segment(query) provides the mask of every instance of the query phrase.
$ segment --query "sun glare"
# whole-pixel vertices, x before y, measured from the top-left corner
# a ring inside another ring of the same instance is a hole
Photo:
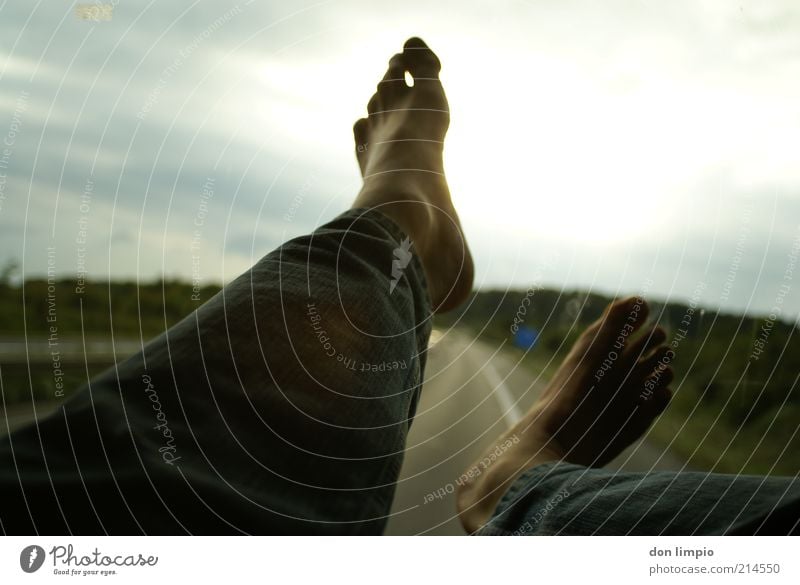
[[[525,78],[504,78],[503,86],[470,82],[475,76],[452,73],[446,79],[451,104],[452,121],[445,154],[446,169],[453,194],[458,200],[462,215],[523,233],[528,230],[553,237],[599,243],[611,243],[629,238],[633,233],[651,228],[656,219],[657,190],[652,187],[648,174],[654,170],[653,158],[665,153],[643,151],[636,118],[624,115],[625,104],[617,105],[599,88],[575,75],[571,77],[561,72],[555,82],[545,74],[539,76],[544,91]],[[581,96],[580,103],[593,104],[594,111],[581,111],[572,96]]]

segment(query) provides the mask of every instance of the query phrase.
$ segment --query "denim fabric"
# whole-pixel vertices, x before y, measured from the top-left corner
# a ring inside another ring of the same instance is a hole
[[[50,418],[16,432],[0,442],[0,519],[4,533],[85,534],[278,533],[381,534],[386,521],[402,461],[407,432],[415,410],[424,370],[431,315],[423,269],[414,254],[395,267],[405,236],[392,220],[376,211],[352,209],[307,236],[296,238],[271,253],[183,321],[146,345],[144,350],[93,380]],[[390,292],[393,267],[399,276]]]
[[[208,302],[135,355],[88,383],[54,415],[0,440],[0,529],[7,534],[182,534],[187,533],[380,534],[385,526],[423,378],[431,318],[423,270],[399,227],[379,212],[358,209],[348,211],[306,237],[296,238],[271,253]],[[690,473],[618,473],[561,463],[538,466],[522,474],[504,496],[484,534],[669,534],[786,533],[797,529],[800,507],[797,481]]]
[[[489,524],[479,532],[484,535],[670,535],[788,534],[797,532],[800,519],[800,479],[686,472],[624,473],[601,469],[593,469],[562,462],[539,465],[523,473],[512,485],[500,501]]]

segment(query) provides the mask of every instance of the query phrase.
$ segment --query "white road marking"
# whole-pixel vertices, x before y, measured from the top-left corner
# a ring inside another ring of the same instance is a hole
[[[515,402],[513,396],[492,363],[488,361],[483,364],[482,371],[491,385],[494,389],[493,393],[504,416],[507,426],[510,428],[518,422],[523,416],[522,412]]]

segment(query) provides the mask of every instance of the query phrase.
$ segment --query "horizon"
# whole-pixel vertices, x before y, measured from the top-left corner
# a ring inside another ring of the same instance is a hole
[[[691,302],[696,302],[694,309],[704,312],[711,312],[720,316],[741,317],[753,319],[766,318],[770,310],[759,311],[754,309],[748,312],[743,312],[733,309],[703,303],[695,297],[684,298],[668,298],[655,292],[642,297],[651,305],[669,305],[688,306]],[[179,277],[152,278],[138,279],[121,277],[112,279],[88,278],[81,285],[82,289],[91,284],[112,285],[126,285],[149,286],[160,284],[168,285],[193,286],[192,280]],[[597,288],[591,290],[545,283],[535,288],[536,292],[557,292],[562,296],[586,295],[593,294],[605,299],[623,298],[627,295],[615,297],[613,291]],[[483,288],[474,288],[471,294],[482,294],[525,295],[527,288],[514,287],[502,288],[490,286]],[[25,284],[33,282],[51,282],[46,275],[36,275],[23,280],[12,278],[5,284],[18,290]],[[781,312],[774,321],[797,327],[800,323],[800,316],[788,317]],[[228,283],[207,281],[200,284],[200,288],[222,288]],[[53,279],[56,285],[60,283],[76,283],[75,279],[63,276]],[[469,308],[469,302],[463,308]]]

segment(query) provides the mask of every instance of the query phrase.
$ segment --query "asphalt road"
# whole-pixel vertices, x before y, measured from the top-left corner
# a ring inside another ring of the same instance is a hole
[[[409,437],[407,451],[387,533],[391,535],[429,534],[434,535],[455,535],[464,534],[456,515],[454,492],[456,479],[475,461],[500,433],[513,424],[530,407],[546,383],[515,362],[514,353],[473,339],[457,329],[442,335],[437,332],[433,337],[429,355],[423,394]],[[652,445],[645,440],[633,445],[607,467],[632,471],[680,469],[683,462],[670,453]],[[447,494],[441,498],[433,498],[428,494],[441,493],[442,487]]]

